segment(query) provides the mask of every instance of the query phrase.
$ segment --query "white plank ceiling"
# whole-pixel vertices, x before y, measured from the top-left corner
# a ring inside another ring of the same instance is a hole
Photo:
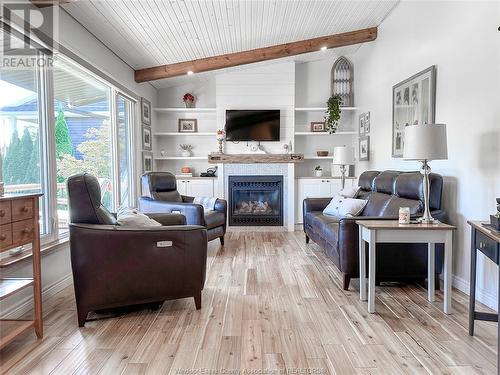
[[[393,1],[279,0],[88,0],[74,2],[63,5],[64,9],[134,69],[174,63],[258,48],[376,26],[388,15],[399,1]]]

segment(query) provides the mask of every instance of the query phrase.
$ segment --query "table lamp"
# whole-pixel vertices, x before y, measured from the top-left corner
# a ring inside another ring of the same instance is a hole
[[[347,169],[346,166],[355,164],[354,154],[354,150],[352,147],[344,146],[334,147],[334,153],[333,158],[332,165],[340,165],[341,177],[341,181],[342,189],[346,188],[345,187],[345,182]]]
[[[444,160],[448,158],[447,149],[446,124],[424,124],[422,125],[413,125],[405,128],[404,143],[403,159],[408,160],[416,160],[422,163],[421,173],[423,174],[424,211],[423,216],[417,221],[428,224],[437,222],[437,220],[433,219],[430,213],[429,204],[429,191],[430,187],[429,180],[429,175],[431,171],[428,162],[432,160]]]

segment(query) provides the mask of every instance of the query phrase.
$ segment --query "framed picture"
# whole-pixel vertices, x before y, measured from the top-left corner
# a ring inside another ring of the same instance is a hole
[[[147,125],[151,125],[151,103],[147,100],[143,98],[141,98],[141,115],[142,123]]]
[[[398,158],[403,156],[404,142],[404,133],[407,126],[414,125],[429,124],[434,123],[435,119],[436,70],[436,66],[434,65],[393,86],[393,108],[392,115],[393,119],[392,130],[392,157]]]
[[[178,122],[178,132],[183,133],[183,132],[188,133],[198,132],[197,131],[197,119],[179,119]]]
[[[148,151],[143,151],[143,173],[150,172],[153,170],[153,153]]]
[[[359,126],[358,130],[359,136],[364,136],[365,134],[365,115],[364,113],[359,116]]]
[[[367,161],[369,160],[370,146],[370,137],[368,136],[364,136],[359,138],[359,161]]]
[[[150,127],[143,124],[142,131],[142,146],[143,150],[151,150],[152,148],[151,129]]]
[[[326,131],[326,127],[325,122],[311,122],[310,125],[310,131],[313,132],[324,132]]]
[[[366,112],[365,114],[365,118],[364,125],[365,135],[370,133],[370,112]]]

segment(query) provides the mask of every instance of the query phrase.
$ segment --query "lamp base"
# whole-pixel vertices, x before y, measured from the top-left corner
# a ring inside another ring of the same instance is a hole
[[[415,221],[420,224],[439,224],[440,222],[440,221],[431,217],[429,218],[419,217],[421,218],[417,218]]]

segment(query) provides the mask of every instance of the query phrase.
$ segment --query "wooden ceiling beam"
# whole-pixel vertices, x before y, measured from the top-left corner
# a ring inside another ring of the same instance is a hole
[[[323,47],[330,49],[367,42],[375,40],[377,36],[377,27],[364,29],[322,37],[294,42],[262,48],[194,60],[148,68],[135,70],[135,81],[138,83],[184,75],[190,72],[197,73],[242,65],[318,51]]]

